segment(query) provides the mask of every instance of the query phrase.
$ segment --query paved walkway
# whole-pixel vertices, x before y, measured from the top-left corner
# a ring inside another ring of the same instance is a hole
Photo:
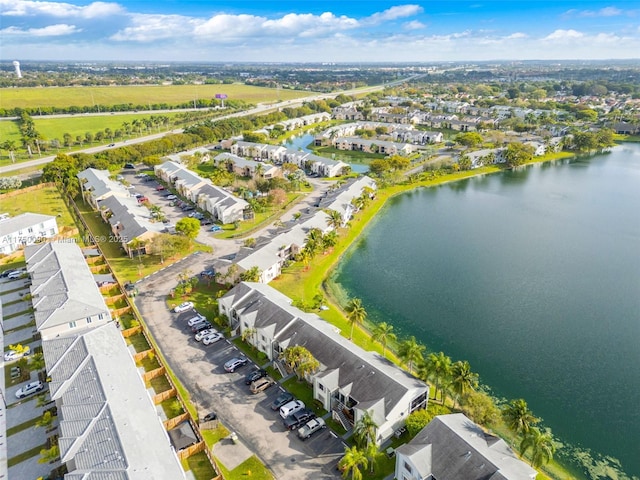
[[[8,471],[8,478],[11,480],[35,480],[41,477],[46,477],[51,471],[53,469],[60,465],[59,462],[52,464],[47,463],[43,464],[39,463],[40,456],[39,454],[16,465],[9,468]]]
[[[214,444],[212,450],[213,454],[229,471],[234,469],[252,456],[253,452],[238,438],[235,443],[230,438],[225,438]]]

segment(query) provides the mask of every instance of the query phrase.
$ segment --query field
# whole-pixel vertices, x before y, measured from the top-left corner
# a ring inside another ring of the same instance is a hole
[[[226,94],[229,99],[246,101],[254,104],[279,100],[287,100],[309,96],[311,92],[294,91],[250,86],[239,84],[229,85],[190,85],[168,86],[124,86],[102,87],[58,87],[36,88],[17,88],[3,89],[0,98],[0,108],[10,109],[18,107],[22,108],[84,106],[125,104],[144,105],[159,103],[166,103],[172,105],[187,102],[191,102],[195,99],[212,99],[217,94]]]
[[[68,209],[56,187],[45,187],[40,189],[22,192],[20,194],[0,199],[3,213],[8,213],[13,216],[28,212],[38,213],[57,216],[57,223],[60,230],[64,227],[75,227],[75,223]]]

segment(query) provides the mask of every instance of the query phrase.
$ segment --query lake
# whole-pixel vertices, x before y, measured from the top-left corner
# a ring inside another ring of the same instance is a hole
[[[497,397],[522,398],[564,444],[563,456],[577,458],[574,448],[591,450],[593,457],[611,456],[620,460],[626,474],[640,476],[640,237],[640,144],[624,144],[605,155],[526,166],[520,169],[412,191],[392,199],[347,254],[332,278],[348,297],[360,297],[372,320],[391,322],[402,336],[414,335],[432,351],[445,351],[453,360],[466,359]],[[593,468],[585,476],[596,478]]]

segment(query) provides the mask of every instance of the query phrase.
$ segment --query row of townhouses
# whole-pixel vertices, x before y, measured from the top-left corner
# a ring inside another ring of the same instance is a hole
[[[54,216],[28,212],[12,217],[7,214],[0,215],[0,254],[4,255],[8,255],[24,247],[35,243],[43,239],[49,239],[55,237],[59,232],[56,219]]]
[[[320,368],[308,377],[313,386],[313,397],[349,430],[368,412],[377,425],[376,441],[380,443],[388,439],[402,426],[410,412],[426,408],[429,389],[427,385],[376,353],[364,351],[342,336],[336,328],[314,314],[306,313],[292,306],[289,298],[268,285],[244,282],[237,285],[219,300],[219,313],[228,317],[235,332],[241,333],[251,329],[247,339],[271,360],[276,360],[287,347],[300,346],[307,348],[320,364]]]
[[[334,177],[342,175],[348,165],[343,162],[305,152],[292,149],[279,145],[272,145],[241,141],[238,141],[232,144],[223,144],[223,147],[229,148],[232,154],[243,157],[248,157],[280,165],[284,163],[292,163],[300,168],[325,177]]]
[[[482,149],[471,151],[466,151],[461,154],[470,159],[472,168],[477,168],[485,165],[505,163],[507,158],[504,155],[507,149],[503,147],[498,148]],[[546,142],[536,139],[529,139],[523,138],[522,144],[532,146],[534,156],[541,156],[547,153],[559,151],[562,147],[562,137],[553,137]]]
[[[370,177],[364,176],[347,183],[329,192],[320,201],[319,206],[321,210],[306,218],[302,218],[294,227],[271,238],[259,238],[253,248],[243,247],[233,261],[238,267],[238,275],[256,266],[260,271],[260,282],[267,283],[279,276],[285,263],[293,259],[305,246],[309,232],[313,229],[318,229],[323,235],[332,230],[329,220],[329,215],[322,210],[335,210],[341,215],[343,227],[350,220],[355,211],[353,201],[367,191],[372,195],[376,188],[375,182]]]
[[[253,179],[269,179],[283,176],[281,168],[272,164],[244,158],[227,152],[223,152],[214,157],[213,162],[216,166],[226,168],[227,171],[241,177],[247,177]]]
[[[66,464],[68,471],[64,480],[80,480],[90,478],[117,478],[125,480],[144,480],[152,478],[168,478],[183,479],[185,475],[167,433],[117,325],[113,322],[108,308],[79,246],[74,243],[51,242],[25,247],[26,268],[32,280],[31,289],[37,329],[42,338],[42,346],[49,382],[51,400],[56,403],[59,420],[59,445],[61,462]]]
[[[155,175],[177,190],[180,195],[197,205],[201,209],[210,213],[213,219],[225,224],[237,222],[250,217],[251,213],[249,204],[245,200],[238,197],[221,187],[214,185],[210,180],[201,177],[181,164],[172,161],[168,161],[154,167]]]
[[[400,123],[386,123],[374,121],[355,121],[357,122],[348,123],[332,126],[316,136],[313,143],[317,146],[333,146],[337,148],[336,143],[340,141],[343,137],[350,137],[354,136],[357,130],[369,130],[384,129],[387,135],[395,141],[417,145],[423,145],[443,142],[444,137],[442,133],[438,132],[433,132],[415,129],[414,125],[410,123],[406,124]]]
[[[145,243],[163,231],[165,227],[161,222],[155,221],[150,212],[124,185],[110,178],[110,171],[88,168],[77,175],[82,185],[83,198],[99,211],[104,221],[108,223],[115,238],[119,239],[126,252],[132,254],[135,244]]]

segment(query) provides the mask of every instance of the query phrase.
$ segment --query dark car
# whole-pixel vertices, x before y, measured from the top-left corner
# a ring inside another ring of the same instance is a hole
[[[293,430],[299,428],[310,420],[316,418],[316,414],[310,409],[304,408],[290,415],[283,420],[284,426],[289,430]]]
[[[9,274],[10,274],[16,271],[16,269],[10,269],[6,270],[0,274],[0,278],[5,278],[9,276]]]
[[[277,397],[271,405],[271,409],[275,411],[279,410],[282,406],[294,400],[294,396],[291,393],[287,392],[283,392]]]
[[[252,370],[249,374],[246,375],[245,380],[245,384],[248,385],[257,380],[266,376],[267,372],[263,369]]]
[[[203,422],[207,422],[212,421],[217,419],[217,415],[215,412],[211,412],[203,417]]]
[[[191,211],[195,209],[195,207],[187,204],[188,205],[186,205],[180,208],[184,211]]]
[[[191,329],[193,333],[197,333],[205,329],[209,329],[213,328],[212,324],[210,322],[206,321],[207,322],[202,322],[197,324],[192,327],[191,328]]]
[[[126,163],[124,166],[125,169],[134,169],[137,167],[132,163]]]
[[[208,218],[202,218],[204,219],[200,219],[200,223],[203,227],[205,225],[209,225],[213,224],[213,220],[212,220]]]

